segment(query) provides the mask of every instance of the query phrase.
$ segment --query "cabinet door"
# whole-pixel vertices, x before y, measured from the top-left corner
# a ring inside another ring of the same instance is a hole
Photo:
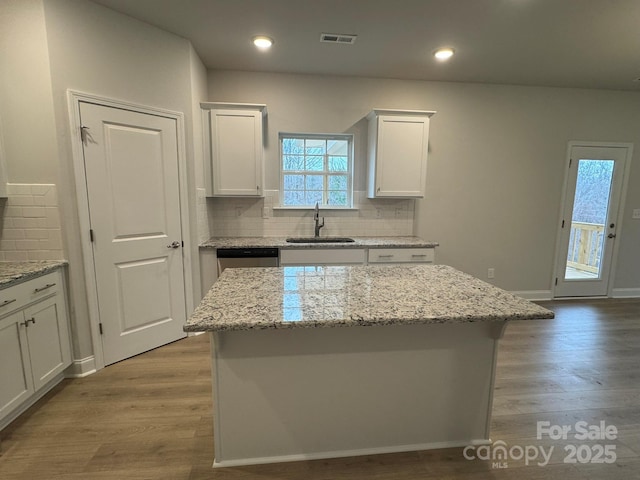
[[[29,348],[34,387],[37,390],[62,371],[70,364],[70,354],[69,335],[66,320],[66,313],[62,301],[56,295],[33,305],[24,310],[24,318],[28,325],[26,332]]]
[[[311,265],[352,265],[365,264],[365,249],[344,249],[338,248],[334,249],[318,248],[313,248],[309,249],[284,249],[280,251],[280,266]]]
[[[262,112],[253,110],[221,110],[213,109],[210,114],[212,167],[213,183],[213,194],[219,196],[261,196],[263,192],[263,151]]]
[[[16,312],[0,321],[0,419],[25,400],[34,392],[34,388],[30,369],[29,354],[24,322],[23,312]]]
[[[426,162],[428,143],[428,117],[380,116],[378,128],[376,182],[376,196],[403,197],[422,197],[424,193],[424,187],[426,171]]]

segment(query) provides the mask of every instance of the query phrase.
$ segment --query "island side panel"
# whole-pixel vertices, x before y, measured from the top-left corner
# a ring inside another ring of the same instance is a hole
[[[488,441],[487,425],[490,420],[496,343],[491,324],[484,322],[473,323],[296,329],[224,332],[212,332],[214,408],[215,466],[227,466],[460,446]]]

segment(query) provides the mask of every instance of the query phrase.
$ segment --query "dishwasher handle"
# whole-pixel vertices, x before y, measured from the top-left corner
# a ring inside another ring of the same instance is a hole
[[[216,253],[218,258],[257,258],[261,257],[272,258],[277,258],[279,255],[278,248],[264,247],[266,248],[218,248]]]

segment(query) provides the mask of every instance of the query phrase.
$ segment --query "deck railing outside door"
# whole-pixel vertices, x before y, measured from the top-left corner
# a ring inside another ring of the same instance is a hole
[[[599,274],[602,251],[604,243],[604,225],[599,224],[576,222],[572,222],[568,254],[567,259],[567,266],[575,268],[576,270]]]

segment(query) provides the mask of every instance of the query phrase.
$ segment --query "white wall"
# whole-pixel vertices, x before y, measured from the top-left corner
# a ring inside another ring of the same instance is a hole
[[[433,110],[439,112],[432,118],[426,197],[416,203],[416,235],[442,243],[436,254],[439,261],[485,279],[488,267],[496,268],[495,285],[514,291],[551,290],[556,234],[564,175],[567,141],[634,142],[640,149],[640,93],[608,91],[487,85],[473,84],[221,71],[209,70],[209,101],[266,103],[268,107],[268,132],[266,189],[277,189],[279,184],[277,137],[279,131],[310,132],[351,132],[356,134],[356,189],[364,188],[366,137],[365,116],[373,107]],[[615,284],[617,288],[640,288],[640,256],[636,251],[640,230],[640,221],[631,219],[631,209],[640,207],[640,167],[632,164]]]
[[[87,232],[81,232],[79,227],[71,150],[67,101],[68,89],[185,113],[185,142],[187,154],[189,204],[195,206],[195,179],[192,110],[193,112],[192,76],[204,71],[195,58],[190,43],[186,40],[93,3],[68,0],[44,1],[47,38],[51,67],[52,90],[55,113],[56,133],[59,140],[58,154],[60,161],[60,202],[63,209],[66,250],[70,264],[70,275],[72,306],[71,310],[76,323],[76,337],[74,347],[76,358],[82,358],[92,353],[80,239]],[[196,268],[192,280],[199,286],[199,276]],[[192,234],[196,239],[195,221]]]
[[[0,113],[4,152],[7,170],[7,181],[15,183],[58,183],[57,152],[48,50],[46,43],[45,21],[42,0],[2,0],[0,7]]]

